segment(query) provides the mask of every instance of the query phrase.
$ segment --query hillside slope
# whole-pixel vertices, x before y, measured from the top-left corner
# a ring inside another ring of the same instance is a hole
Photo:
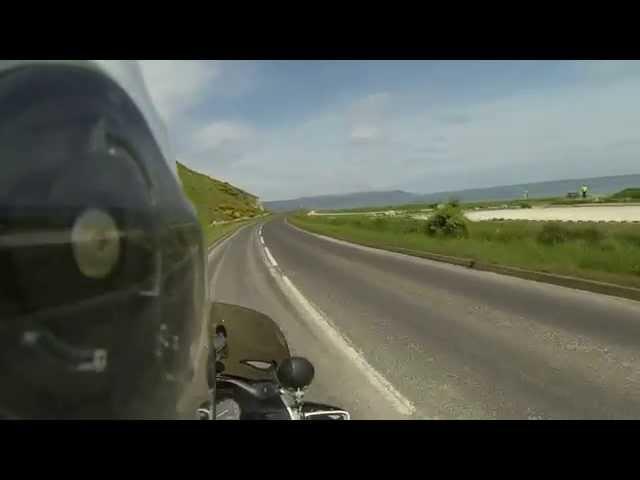
[[[255,217],[266,212],[257,197],[226,182],[220,181],[193,170],[178,162],[177,163],[178,173],[182,183],[184,191],[195,207],[204,230],[207,241],[211,242],[234,227],[233,221]]]
[[[246,217],[251,217],[261,214],[263,211],[257,197],[226,182],[220,181],[190,169],[178,162],[178,173],[182,182],[185,192],[196,208],[200,219],[204,226],[215,222],[228,221]]]

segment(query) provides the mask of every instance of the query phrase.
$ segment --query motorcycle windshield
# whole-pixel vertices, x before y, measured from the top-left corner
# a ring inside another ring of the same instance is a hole
[[[224,374],[231,375],[253,380],[266,380],[273,379],[275,370],[281,361],[289,357],[290,353],[285,337],[275,322],[268,316],[257,311],[236,305],[216,302],[212,304],[210,321],[211,335],[215,334],[217,328],[221,326],[226,330],[227,339],[225,352],[221,361],[224,366]]]

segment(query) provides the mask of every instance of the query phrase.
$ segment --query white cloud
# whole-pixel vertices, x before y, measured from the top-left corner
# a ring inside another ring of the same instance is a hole
[[[221,66],[218,62],[212,61],[207,62],[186,60],[139,60],[150,93],[161,114],[169,124],[174,123],[176,117],[187,112],[196,105],[203,100],[211,83],[221,75]]]
[[[242,178],[238,179],[233,173],[236,166],[249,156],[254,154],[262,143],[262,136],[251,126],[243,123],[226,121],[215,121],[198,129],[192,134],[189,148],[184,155],[188,160],[189,164],[208,174],[237,183],[242,187]]]
[[[425,113],[403,118],[402,122],[403,144],[418,145],[426,132],[447,138],[445,157],[425,155],[423,165],[415,168],[399,186],[420,191],[428,191],[507,184],[572,177],[635,173],[639,171],[636,158],[640,152],[636,140],[640,140],[636,126],[640,120],[640,98],[637,94],[639,83],[631,79],[611,83],[606,86],[590,84],[504,98],[496,101],[468,106],[470,122],[462,124],[438,123],[438,114]]]
[[[249,64],[220,62],[142,61],[142,67],[153,98],[169,122],[172,133],[179,132],[184,144],[178,153],[192,167],[235,184],[268,199],[273,199],[371,189],[403,188],[421,192],[525,182],[575,176],[634,173],[640,153],[640,137],[636,127],[640,122],[640,62],[576,62],[579,80],[565,87],[541,88],[491,101],[466,101],[455,107],[449,103],[434,101],[438,92],[377,92],[331,107],[283,127],[272,125],[261,126],[217,116],[213,111],[210,118],[203,120],[191,113],[210,98],[239,96],[252,89],[258,80],[255,67]],[[401,97],[411,94],[411,103]]]
[[[283,176],[278,188],[256,176],[252,181],[254,188],[268,198],[283,198],[295,196],[356,191],[364,185],[372,189],[404,188],[420,192],[486,186],[573,177],[621,174],[640,171],[637,160],[640,155],[640,135],[636,127],[640,122],[640,96],[636,94],[640,86],[633,78],[604,86],[591,84],[516,95],[494,101],[466,105],[463,113],[453,113],[445,106],[417,112],[398,110],[389,98],[383,110],[383,118],[376,116],[380,110],[372,109],[357,119],[369,122],[352,126],[353,108],[322,115],[323,121],[306,122],[314,127],[298,129],[295,137],[289,137],[286,131],[279,132],[274,147],[267,149],[254,158],[254,167],[265,178]],[[349,127],[346,137],[362,139],[366,147],[330,144],[327,136],[317,132],[338,132],[345,118]],[[384,141],[372,142],[383,130]],[[261,170],[262,163],[270,169]]]
[[[374,117],[378,117],[384,114],[385,110],[389,107],[392,97],[389,92],[377,92],[379,93],[370,94],[353,102],[353,103],[349,108],[351,115],[358,117],[364,117],[369,118]]]
[[[370,125],[357,125],[352,128],[351,135],[351,139],[356,142],[365,142],[374,140],[380,136],[380,132],[378,128],[374,126]]]
[[[209,124],[196,131],[193,136],[194,143],[198,150],[203,150],[216,149],[228,144],[239,144],[250,141],[255,137],[255,130],[247,125],[236,122],[217,121]]]
[[[388,92],[381,92],[365,96],[366,97],[357,100],[347,107],[345,114],[350,127],[350,140],[356,144],[365,144],[377,141],[381,141],[385,136],[385,119],[388,114],[388,109],[392,98]]]

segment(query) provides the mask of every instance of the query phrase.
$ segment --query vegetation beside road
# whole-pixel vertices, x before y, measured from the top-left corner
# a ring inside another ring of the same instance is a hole
[[[230,232],[266,214],[255,196],[228,183],[220,181],[190,169],[178,162],[178,172],[184,191],[196,209],[208,245]]]
[[[256,221],[259,217],[251,219],[242,221],[223,224],[215,225],[209,225],[204,228],[204,231],[207,245],[210,246],[219,239],[228,234],[229,234],[243,226]]]
[[[444,255],[462,257],[492,264],[516,267],[543,272],[577,277],[635,287],[640,287],[640,224],[600,224],[596,223],[572,224],[544,223],[521,221],[501,221],[465,222],[457,207],[446,207],[453,209],[449,219],[435,221],[396,217],[373,217],[369,215],[335,216],[308,216],[301,213],[288,217],[291,223],[306,230],[365,245],[383,248],[402,248]],[[461,221],[465,223],[463,228],[458,226]],[[452,234],[443,233],[448,229]]]

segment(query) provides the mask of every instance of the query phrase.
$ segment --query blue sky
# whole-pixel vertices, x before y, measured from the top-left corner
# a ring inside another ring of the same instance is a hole
[[[586,176],[640,173],[640,62],[603,61],[585,62],[551,61],[237,61],[142,61],[141,65],[151,94],[168,126],[178,159],[191,167],[244,188],[267,200],[367,190],[403,189],[419,193]]]

